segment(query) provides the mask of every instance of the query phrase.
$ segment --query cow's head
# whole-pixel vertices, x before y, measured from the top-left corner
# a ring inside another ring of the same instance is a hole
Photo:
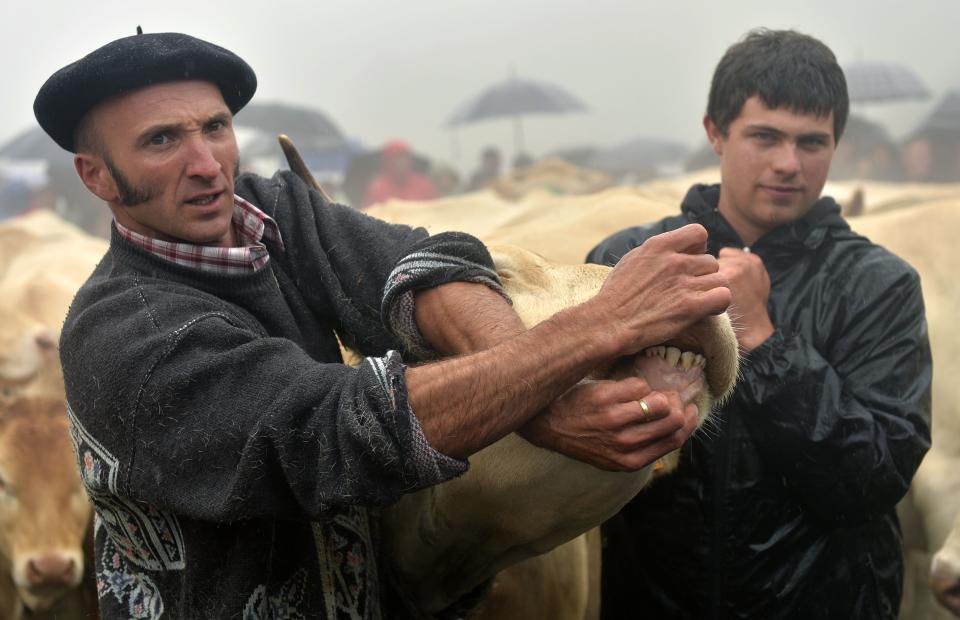
[[[421,612],[437,613],[508,566],[549,551],[608,520],[649,482],[656,468],[652,466],[629,472],[606,471],[534,445],[512,433],[470,457],[471,469],[463,476],[403,497],[384,512],[385,542],[406,596]],[[640,374],[653,389],[685,391],[687,400],[697,402],[703,421],[716,401],[731,392],[737,373],[737,342],[726,315],[710,318],[688,329],[679,337],[593,371],[599,379]],[[611,269],[595,265],[558,265],[514,246],[490,246],[490,253],[504,286],[525,326],[530,327],[569,307],[587,301],[601,289]]]
[[[609,366],[596,369],[595,376],[614,379],[634,375],[642,376],[653,390],[677,390],[697,403],[702,423],[706,420],[714,404],[728,396],[735,384],[738,367],[738,351],[736,338],[727,314],[706,318],[670,341],[649,348],[638,355],[622,358]],[[612,268],[598,265],[562,265],[554,264],[535,254],[513,246],[492,246],[490,250],[499,275],[519,314],[529,328],[563,309],[588,300],[600,290]]]
[[[80,479],[71,445],[65,406],[62,399],[23,398],[10,404],[0,404],[0,555],[23,603],[34,611],[47,610],[65,593],[80,583],[84,571],[83,544],[90,521],[91,509]]]

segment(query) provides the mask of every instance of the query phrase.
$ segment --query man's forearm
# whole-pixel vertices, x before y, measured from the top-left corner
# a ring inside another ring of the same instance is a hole
[[[464,282],[453,282],[434,288],[418,291],[415,298],[415,319],[422,336],[441,356],[459,355],[477,352],[490,348],[527,330],[520,318],[504,298],[483,284]]]
[[[515,313],[503,301],[503,306],[516,320],[504,316],[502,328],[488,328],[499,314],[470,313],[466,325],[475,320],[487,323],[488,327],[463,337],[452,323],[434,335],[423,334],[431,342],[442,342],[444,347],[479,347],[500,339],[500,344],[479,352],[409,369],[406,375],[410,404],[428,440],[435,449],[454,457],[466,457],[519,427],[601,362],[616,354],[615,345],[597,332],[587,309],[583,307],[571,308],[526,332]]]

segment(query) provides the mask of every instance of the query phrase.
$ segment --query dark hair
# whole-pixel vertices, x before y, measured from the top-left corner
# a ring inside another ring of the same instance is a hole
[[[102,156],[105,152],[100,134],[94,118],[94,110],[87,112],[78,124],[74,133],[74,145],[76,153],[89,153]]]
[[[728,48],[714,71],[708,100],[707,115],[725,136],[730,125],[739,115],[746,100],[756,95],[771,109],[786,107],[796,112],[824,117],[833,111],[834,139],[838,141],[843,133],[849,110],[849,102],[845,77],[831,50],[816,38],[791,30],[771,30],[760,28],[748,32],[742,40]]]

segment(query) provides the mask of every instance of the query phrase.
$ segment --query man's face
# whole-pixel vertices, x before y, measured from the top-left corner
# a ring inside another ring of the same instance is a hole
[[[238,163],[238,150],[232,126],[232,117],[218,88],[212,83],[197,81],[163,83],[147,87],[105,102],[92,112],[94,125],[103,151],[100,155],[77,155],[101,160],[103,184],[95,192],[109,203],[119,223],[146,236],[163,240],[225,246],[234,243],[232,224],[234,180]]]
[[[746,101],[739,115],[730,125],[726,136],[706,117],[704,123],[710,142],[721,161],[721,192],[719,210],[749,246],[765,233],[803,217],[818,199],[825,183],[835,148],[832,113],[822,117],[794,112],[786,108],[769,109],[757,96]]]

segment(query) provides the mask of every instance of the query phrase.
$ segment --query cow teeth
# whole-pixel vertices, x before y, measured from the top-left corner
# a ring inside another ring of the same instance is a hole
[[[704,356],[699,354],[696,354],[694,362],[695,366],[700,367],[698,368],[703,368],[705,367],[705,363],[706,361]]]
[[[668,347],[666,350],[666,358],[667,363],[671,366],[676,366],[680,360],[681,352],[680,350],[674,347]]]
[[[693,366],[695,358],[695,354],[688,351],[684,351],[680,356],[680,363],[681,367],[685,370],[690,370]]]

